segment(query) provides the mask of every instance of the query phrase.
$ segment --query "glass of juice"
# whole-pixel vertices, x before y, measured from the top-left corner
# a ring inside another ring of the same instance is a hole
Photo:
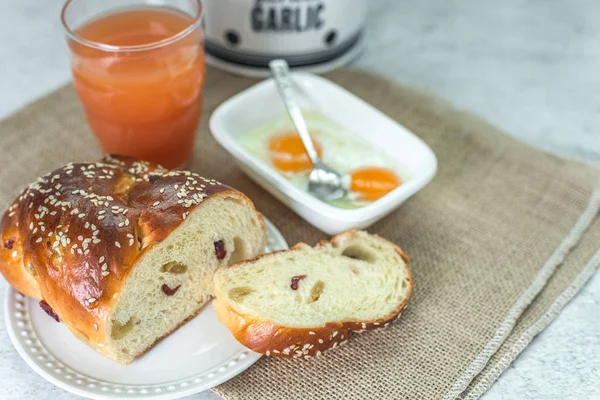
[[[62,10],[62,21],[66,29],[75,89],[83,104],[88,121],[105,153],[130,156],[158,163],[169,169],[183,168],[189,163],[193,150],[197,128],[202,115],[202,91],[205,74],[205,59],[201,26],[202,0],[68,0]]]

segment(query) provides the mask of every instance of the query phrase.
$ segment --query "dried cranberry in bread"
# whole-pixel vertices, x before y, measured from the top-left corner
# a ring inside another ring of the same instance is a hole
[[[0,271],[14,288],[24,294],[41,300],[45,311],[59,318],[80,339],[111,359],[127,364],[197,314],[213,293],[212,278],[215,267],[239,260],[254,257],[263,251],[267,239],[262,218],[246,195],[217,182],[186,171],[168,171],[156,165],[131,159],[108,157],[99,162],[87,164],[69,164],[39,179],[28,187],[10,206],[0,224]]]
[[[317,356],[324,351],[345,343],[350,331],[361,332],[365,330],[385,327],[399,316],[411,297],[413,286],[411,271],[408,267],[408,258],[400,248],[380,237],[361,231],[348,231],[313,247],[301,243],[288,250],[260,256],[256,259],[220,267],[214,276],[216,298],[213,303],[220,321],[225,324],[239,342],[254,351],[272,356],[294,358]]]

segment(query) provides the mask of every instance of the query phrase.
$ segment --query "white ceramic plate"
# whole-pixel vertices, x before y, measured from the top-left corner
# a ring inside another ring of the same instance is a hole
[[[357,209],[343,209],[334,207],[319,200],[292,184],[274,169],[254,156],[240,144],[238,137],[266,121],[283,116],[286,112],[273,80],[269,79],[255,85],[226,101],[217,108],[210,118],[210,129],[215,138],[235,159],[247,175],[307,221],[322,231],[332,235],[354,228],[361,229],[368,227],[394,210],[428,184],[433,178],[437,170],[437,160],[432,150],[416,135],[377,109],[338,85],[319,76],[303,73],[293,73],[292,77],[296,86],[300,106],[305,110],[317,111],[335,123],[354,133],[358,138],[370,143],[378,152],[398,161],[407,171],[408,178],[405,183],[373,203]]]
[[[127,367],[106,358],[76,339],[64,325],[57,323],[42,311],[37,301],[26,297],[10,288],[5,299],[5,315],[9,336],[18,352],[31,368],[48,381],[63,389],[80,396],[95,399],[176,399],[209,389],[234,377],[259,359],[260,355],[250,351],[237,342],[226,328],[218,322],[212,304],[207,305],[198,316],[161,342],[145,355]],[[286,241],[274,225],[265,219],[268,236],[267,252],[288,248]]]

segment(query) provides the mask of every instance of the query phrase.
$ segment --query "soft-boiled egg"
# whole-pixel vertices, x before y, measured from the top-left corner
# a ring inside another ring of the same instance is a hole
[[[296,132],[282,134],[271,138],[268,143],[268,149],[271,161],[274,167],[281,172],[289,173],[310,172],[313,166],[308,154],[306,151],[301,139]],[[313,143],[318,154],[322,157],[322,147],[318,141],[313,138]]]
[[[371,144],[359,138],[354,134],[318,113],[306,110],[303,113],[318,153],[325,163],[346,176],[349,192],[348,197],[327,203],[340,208],[354,208],[361,207],[384,196],[402,184],[407,175],[398,162],[374,148]],[[275,169],[297,187],[307,191],[308,175],[312,168],[312,163],[287,114],[273,120],[264,123],[239,137],[240,143],[252,154]]]
[[[351,192],[357,194],[360,200],[373,201],[379,199],[393,190],[402,184],[402,180],[392,171],[388,169],[377,167],[366,167],[353,171],[350,175],[350,188]]]

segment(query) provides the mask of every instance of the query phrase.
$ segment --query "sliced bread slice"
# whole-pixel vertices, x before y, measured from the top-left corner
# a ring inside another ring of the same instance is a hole
[[[301,243],[288,250],[260,256],[252,260],[221,267],[216,271],[214,278],[215,299],[214,307],[220,320],[241,344],[256,352],[272,356],[294,358],[317,356],[324,351],[346,342],[349,332],[386,327],[392,321],[399,317],[411,297],[413,286],[411,271],[408,267],[408,257],[399,247],[380,237],[361,231],[348,231],[312,247]]]

